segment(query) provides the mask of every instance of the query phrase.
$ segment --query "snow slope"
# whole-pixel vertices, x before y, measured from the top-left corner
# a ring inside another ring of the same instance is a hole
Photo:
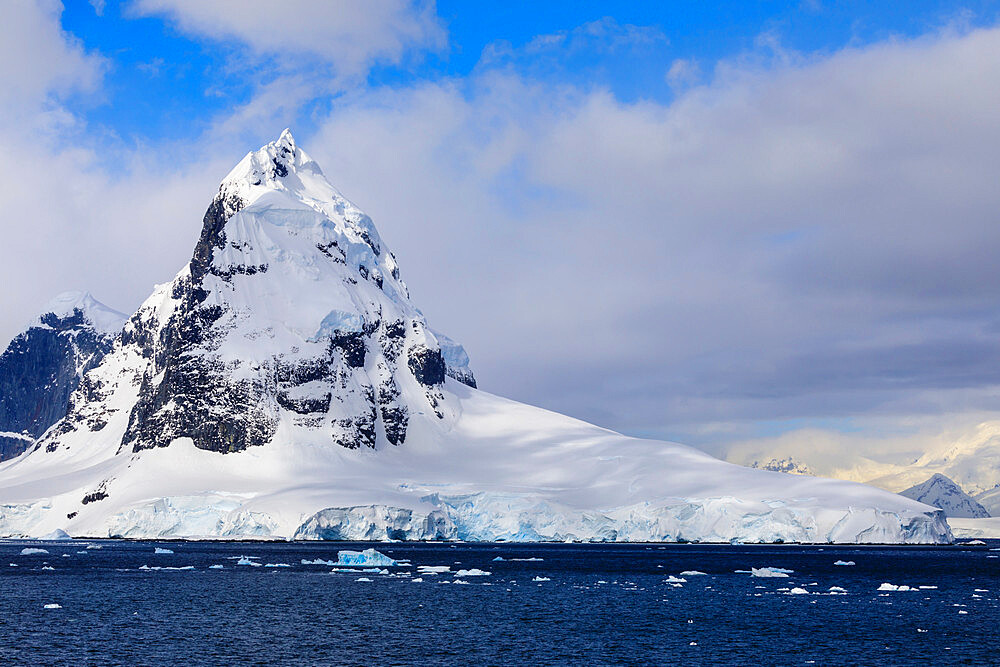
[[[877,542],[940,542],[952,539],[942,513],[921,503],[857,484],[748,469],[723,462],[683,445],[630,438],[586,423],[476,390],[464,350],[433,331],[410,301],[397,264],[368,217],[336,191],[286,129],[279,139],[246,156],[223,182],[209,209],[191,261],[172,282],[158,287],[125,326],[112,351],[83,379],[67,416],[48,431],[33,451],[0,465],[0,535],[42,535],[60,528],[75,536],[296,537],[301,539],[650,540]]]
[[[936,473],[931,478],[920,484],[900,492],[902,496],[942,509],[949,518],[986,518],[990,516],[986,509],[967,494],[954,482],[940,473]]]

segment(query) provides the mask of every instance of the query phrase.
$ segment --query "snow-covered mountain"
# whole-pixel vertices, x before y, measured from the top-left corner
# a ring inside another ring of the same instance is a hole
[[[45,430],[67,413],[70,394],[79,386],[84,373],[97,365],[111,348],[115,337],[125,322],[127,316],[103,305],[86,292],[67,292],[57,296],[42,309],[41,314],[14,338],[0,357],[0,461],[15,457],[30,447]]]
[[[822,432],[808,432],[790,433],[775,439],[736,444],[725,449],[721,454],[724,459],[734,463],[767,469],[810,474],[865,483],[896,492],[918,485],[937,473],[945,476],[980,503],[992,514],[1000,515],[1000,421],[984,421],[966,429],[943,432],[933,438],[907,441],[887,447],[874,440],[867,452]]]
[[[936,473],[923,483],[914,486],[900,492],[901,495],[938,508],[942,509],[949,518],[987,518],[991,515],[986,509],[967,494],[954,482],[940,473]]]
[[[285,130],[279,139],[246,156],[222,183],[207,212],[192,259],[170,283],[159,286],[125,325],[112,350],[86,375],[71,399],[68,414],[44,435],[33,450],[0,466],[0,535],[42,535],[60,527],[75,535],[344,538],[387,539],[650,540],[896,542],[941,542],[952,538],[942,513],[921,503],[863,485],[742,468],[681,445],[629,438],[586,423],[478,391],[462,347],[432,330],[411,301],[396,261],[369,218],[330,185],[319,168]]]

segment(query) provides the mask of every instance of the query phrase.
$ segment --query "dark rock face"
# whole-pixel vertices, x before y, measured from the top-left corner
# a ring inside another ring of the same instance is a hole
[[[423,347],[416,347],[409,351],[408,365],[411,371],[419,382],[426,386],[435,386],[444,382],[445,374],[445,363],[440,350]]]
[[[69,316],[61,317],[51,313],[41,316],[42,326],[32,327],[17,336],[0,358],[0,432],[23,434],[25,438],[0,436],[0,460],[13,458],[32,446],[37,438],[67,413],[71,394],[79,387],[84,373],[96,366],[111,349],[114,337],[100,334],[87,322],[82,311],[76,308]]]

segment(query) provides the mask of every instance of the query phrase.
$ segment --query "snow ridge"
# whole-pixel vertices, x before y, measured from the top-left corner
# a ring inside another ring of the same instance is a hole
[[[954,482],[943,474],[937,473],[924,482],[900,492],[902,496],[907,497],[943,510],[948,517],[961,518],[987,518],[991,515],[984,507],[967,494]]]

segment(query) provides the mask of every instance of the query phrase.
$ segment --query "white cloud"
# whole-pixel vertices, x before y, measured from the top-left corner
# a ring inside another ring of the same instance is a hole
[[[621,102],[605,91],[584,92],[485,71],[475,80],[361,94],[338,107],[309,146],[343,190],[371,213],[398,254],[416,299],[437,325],[467,343],[485,387],[616,427],[662,434],[689,422],[722,419],[767,419],[861,412],[951,409],[956,393],[1000,384],[1000,344],[994,341],[1000,302],[1000,270],[990,258],[1000,243],[997,226],[1000,129],[994,114],[1000,99],[1000,30],[978,30],[842,50],[826,58],[768,57],[766,68],[746,58],[718,68],[713,83],[690,89],[669,105]],[[989,402],[982,392],[962,400]]]
[[[213,2],[198,0],[134,0],[131,10],[140,15],[162,15],[174,21],[187,32],[214,40],[235,40],[245,44],[259,53],[285,59],[296,56],[313,56],[333,64],[340,74],[361,74],[376,62],[399,63],[410,50],[441,49],[446,43],[446,33],[436,15],[434,3],[423,0],[285,0],[281,2],[270,0],[220,0]]]

